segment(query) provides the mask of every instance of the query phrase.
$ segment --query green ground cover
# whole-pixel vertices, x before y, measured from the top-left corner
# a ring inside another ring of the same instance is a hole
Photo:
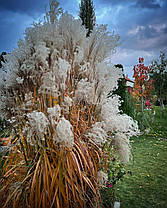
[[[132,161],[128,168],[132,173],[132,175],[128,174],[124,177],[123,181],[118,182],[116,193],[116,199],[121,202],[121,208],[167,208],[167,108],[163,117],[161,119],[160,113],[160,109],[156,107],[156,114],[149,134],[140,136],[136,138],[131,139],[131,141],[133,152],[133,163]]]

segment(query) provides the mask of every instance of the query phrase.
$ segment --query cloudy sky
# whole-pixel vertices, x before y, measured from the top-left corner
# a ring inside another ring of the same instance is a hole
[[[93,0],[94,4],[97,22],[99,24],[108,24],[108,31],[115,31],[115,33],[120,35],[120,45],[117,49],[116,53],[110,58],[114,64],[120,63],[124,65],[125,73],[130,77],[132,77],[133,71],[133,65],[137,64],[139,57],[143,57],[146,65],[149,65],[153,59],[158,58],[160,50],[167,52],[167,0]],[[24,38],[24,32],[26,27],[31,26],[32,22],[35,22],[40,19],[43,20],[43,16],[45,12],[45,6],[48,5],[49,0],[0,0],[0,53],[3,51],[9,52],[17,46],[17,42],[19,38]],[[79,10],[79,4],[80,0],[59,0],[61,8],[77,17]]]

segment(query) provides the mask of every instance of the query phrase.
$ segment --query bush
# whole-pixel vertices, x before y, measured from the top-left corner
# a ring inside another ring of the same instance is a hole
[[[107,167],[108,165],[107,174],[107,179],[101,189],[100,192],[101,193],[102,207],[106,208],[110,208],[114,206],[115,198],[115,190],[117,186],[118,181],[122,180],[124,176],[126,173],[125,164],[121,163],[119,158],[118,155],[115,155],[115,151],[113,147],[112,147],[107,143],[105,148],[109,154],[110,161],[109,159],[108,162]]]
[[[4,198],[3,208],[9,206],[18,207],[39,207],[43,208],[50,207],[60,207],[73,208],[84,207],[88,208],[99,207],[100,191],[98,180],[98,172],[103,168],[106,172],[108,168],[108,163],[103,167],[100,161],[108,161],[108,153],[103,148],[106,143],[111,140],[111,135],[116,134],[115,142],[119,147],[120,159],[125,162],[128,162],[130,153],[129,142],[130,137],[137,134],[138,130],[137,124],[127,115],[120,114],[119,107],[120,102],[119,97],[115,95],[107,99],[107,94],[117,87],[117,81],[120,77],[121,72],[112,65],[108,65],[105,61],[109,54],[117,45],[119,35],[109,34],[105,25],[96,26],[92,32],[89,38],[86,38],[86,30],[79,19],[76,19],[67,13],[61,14],[62,10],[58,7],[58,3],[53,0],[50,3],[50,11],[46,13],[45,19],[45,23],[34,24],[32,28],[27,28],[25,35],[25,40],[18,41],[18,48],[5,56],[6,62],[0,75],[0,87],[1,91],[0,102],[0,114],[5,116],[5,119],[10,121],[12,129],[11,135],[13,143],[9,148],[9,154],[5,159],[2,172],[3,172],[0,182],[3,187],[0,192],[0,198]],[[110,180],[114,180],[113,176]]]

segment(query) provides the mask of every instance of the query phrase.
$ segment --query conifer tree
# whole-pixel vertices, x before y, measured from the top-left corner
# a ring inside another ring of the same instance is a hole
[[[0,69],[2,66],[2,62],[5,62],[3,55],[6,55],[6,52],[2,52],[0,55]]]
[[[94,9],[93,2],[90,0],[81,0],[80,8],[79,17],[81,18],[82,22],[82,23],[88,31],[87,33],[87,37],[89,37],[90,33],[92,32],[93,28],[94,27],[96,22],[96,18]]]
[[[120,106],[120,109],[123,113],[127,113],[125,112],[126,110],[126,105],[125,107],[126,103],[125,102],[127,94],[126,96],[126,87],[124,74],[124,70],[122,64],[117,64],[114,66],[121,69],[123,73],[123,77],[118,80],[118,88],[112,93],[115,94],[116,94],[120,96],[123,102],[122,102]]]

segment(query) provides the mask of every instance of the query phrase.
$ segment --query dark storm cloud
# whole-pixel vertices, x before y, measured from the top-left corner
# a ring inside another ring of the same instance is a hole
[[[101,23],[108,23],[109,27],[115,30],[115,32],[119,34],[121,38],[121,43],[118,52],[113,59],[113,63],[122,63],[125,67],[129,69],[128,74],[133,73],[131,70],[134,64],[136,64],[139,57],[144,57],[146,65],[149,65],[153,59],[154,59],[158,56],[160,51],[167,48],[167,34],[166,36],[167,28],[167,0],[105,0],[95,0],[99,3],[98,6],[99,16],[103,16],[104,19],[100,18]],[[104,15],[101,14],[104,9]]]
[[[17,46],[17,42],[19,38],[23,38],[24,34],[24,31],[27,26],[30,26],[33,20],[32,18],[25,14],[14,13],[10,11],[2,11],[4,12],[0,12],[0,53],[3,51],[9,52]]]
[[[167,47],[167,39],[165,34],[166,30],[167,22],[167,1],[152,1],[147,0],[147,5],[152,3],[153,5],[157,2],[159,2],[160,7],[156,9],[156,11],[153,9],[144,9],[146,8],[146,4],[145,4],[145,8],[143,8],[145,3],[146,1],[140,0],[141,5],[142,3],[142,8],[140,9],[138,7],[134,7],[127,5],[122,7],[117,16],[118,29],[118,33],[120,34],[122,41],[122,47],[138,50],[154,50],[157,48],[158,51],[161,47]],[[120,7],[120,5],[116,5],[114,9],[116,10],[116,8]]]
[[[160,8],[160,4],[159,3],[158,4],[156,0],[137,0],[136,5],[137,6],[143,8],[148,8],[153,9]]]
[[[22,13],[33,14],[35,12],[43,12],[44,10],[44,6],[48,4],[48,0],[16,0],[18,1],[10,0],[4,0],[4,1],[2,0],[0,4],[0,10],[2,11],[4,10],[9,11]]]
[[[148,39],[157,37],[159,34],[156,29],[157,28],[151,25],[146,25],[148,26],[140,26],[136,27],[136,30],[134,30],[134,36],[139,39]],[[130,33],[128,34],[132,34],[133,36],[133,30],[128,32]]]
[[[159,4],[157,0],[97,0],[97,3],[108,5],[115,6],[115,5],[119,5],[126,6],[124,5],[135,7],[145,8],[152,9],[156,9],[161,7],[160,2]],[[163,3],[166,0],[161,0],[159,1]]]
[[[151,59],[152,55],[159,54],[160,50],[167,46],[167,0],[93,0],[98,24],[108,24],[108,28],[110,31],[114,30],[121,38],[121,44],[119,53],[115,63],[121,63],[127,65],[134,64],[134,60],[137,60],[137,56],[144,56]],[[0,51],[11,51],[15,47],[17,47],[17,42],[19,38],[23,38],[26,27],[31,25],[32,22],[39,19],[43,20],[43,15],[45,12],[45,6],[46,4],[48,9],[49,0],[0,0]],[[79,10],[79,0],[58,0],[60,3],[60,7],[77,17]]]
[[[143,38],[148,39],[146,38],[150,39],[148,38],[154,38],[158,36],[156,35],[160,35],[156,32],[158,31],[153,27],[151,26],[147,26],[143,29],[145,30],[141,30],[139,33],[140,37],[141,40]]]
[[[5,11],[10,11],[16,13],[26,14],[30,16],[32,16],[36,18],[39,14],[44,13],[45,13],[45,10],[48,10],[49,6],[49,4],[50,0],[1,0],[0,5],[0,12]],[[60,4],[60,7],[63,7],[66,11],[68,7],[70,9],[75,7],[75,6],[74,2],[70,2],[70,0],[62,0],[57,2],[61,3]]]
[[[21,13],[25,13],[29,15],[33,15],[33,17],[35,13],[43,13],[45,12],[45,8],[48,7],[50,0],[16,0],[1,0],[0,5],[0,11],[4,11],[2,10],[16,12]],[[66,5],[73,6],[73,1],[71,4],[70,1],[71,0],[60,0],[62,1],[57,1],[59,2],[61,7],[63,5],[67,6]],[[70,3],[70,5],[68,4]]]
[[[17,48],[17,42],[19,38],[24,38],[24,32],[27,26],[28,28],[33,22],[37,22],[39,20],[43,20],[43,15],[45,12],[45,6],[48,11],[49,7],[49,0],[4,0],[6,1],[0,0],[0,48],[0,52],[5,51],[9,52],[15,48],[16,46]],[[62,0],[60,3],[60,7],[63,7],[64,11],[68,9],[72,11],[76,11],[77,7],[76,3],[74,0],[70,5],[70,0]],[[63,1],[65,1],[64,5]]]
[[[124,4],[122,5],[128,4],[134,0],[97,0],[94,2],[97,2],[97,4],[101,4],[114,5],[121,5]]]
[[[1,0],[0,5],[0,52],[4,51],[9,52],[15,48],[16,46],[17,48],[17,42],[19,38],[23,38],[24,34],[25,28],[35,21],[35,18],[38,18],[43,8],[43,12],[44,10],[44,5],[46,0],[17,0],[18,1],[12,0]]]
[[[166,35],[167,33],[167,27],[165,27],[163,31]]]
[[[131,30],[129,30],[127,34],[125,36],[126,41],[123,42],[123,47],[127,49],[143,50],[148,51],[156,50],[158,51],[162,49],[163,48],[167,47],[167,36],[165,33],[167,30],[167,25],[164,23],[161,24],[153,24],[141,26],[137,26]]]

